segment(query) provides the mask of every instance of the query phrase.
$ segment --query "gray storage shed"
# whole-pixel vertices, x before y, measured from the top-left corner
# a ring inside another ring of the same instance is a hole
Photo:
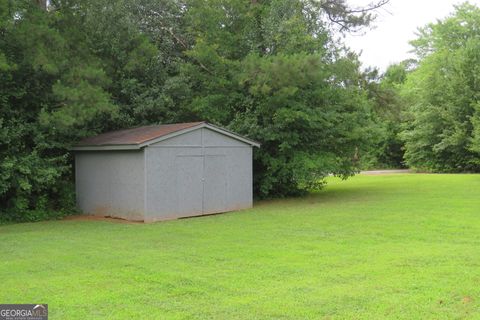
[[[226,130],[204,122],[187,123],[149,126],[111,132],[85,139],[74,147],[77,203],[81,211],[87,214],[116,217],[149,222],[243,209],[252,207],[252,147],[259,147],[258,143]]]

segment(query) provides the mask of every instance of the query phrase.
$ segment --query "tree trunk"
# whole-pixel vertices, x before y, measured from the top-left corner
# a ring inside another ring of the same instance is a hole
[[[37,4],[41,9],[46,10],[47,10],[47,0],[34,0],[35,4]]]

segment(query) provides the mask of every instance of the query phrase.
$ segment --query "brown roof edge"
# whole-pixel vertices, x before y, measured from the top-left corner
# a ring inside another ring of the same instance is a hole
[[[157,138],[185,129],[194,127],[206,122],[192,122],[188,123],[170,124],[145,126],[109,132],[101,134],[81,140],[76,146],[80,147],[85,146],[104,146],[127,145],[138,145]]]
[[[235,133],[217,126],[216,126],[203,121],[197,122],[157,125],[145,126],[128,129],[114,131],[101,134],[81,140],[72,150],[132,150],[139,149],[151,143],[180,134],[184,131],[194,130],[198,127],[206,127],[235,139],[242,141],[253,146],[260,147],[259,143],[253,140],[246,138]]]

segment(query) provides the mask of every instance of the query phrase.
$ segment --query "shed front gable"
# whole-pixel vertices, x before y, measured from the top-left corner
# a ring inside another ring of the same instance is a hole
[[[219,146],[260,147],[259,143],[252,140],[248,139],[226,130],[207,123],[202,123],[200,125],[175,132],[146,142],[140,145],[141,147],[148,146],[171,146],[175,145],[196,146]]]
[[[154,143],[150,143],[147,147],[201,147],[208,148],[231,147],[251,147],[252,145],[243,141],[231,137],[206,127],[193,129],[185,133],[168,138]]]

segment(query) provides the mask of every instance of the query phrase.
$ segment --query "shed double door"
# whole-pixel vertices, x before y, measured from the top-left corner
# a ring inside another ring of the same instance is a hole
[[[175,165],[176,175],[177,213],[183,216],[192,216],[226,211],[227,203],[227,185],[226,159],[225,155],[182,155],[176,157]]]

